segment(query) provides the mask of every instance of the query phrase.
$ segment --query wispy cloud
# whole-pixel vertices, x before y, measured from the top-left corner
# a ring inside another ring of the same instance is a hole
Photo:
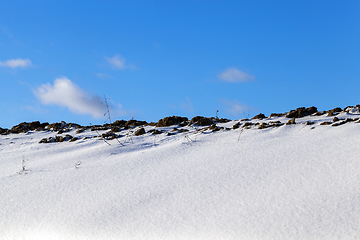
[[[126,63],[126,59],[124,58],[120,55],[114,55],[114,57],[105,57],[106,61],[114,68],[122,70],[127,68],[130,69],[136,69],[136,67],[132,64],[130,64]]]
[[[246,105],[241,103],[237,100],[235,100],[221,99],[221,101],[225,107],[225,111],[235,117],[240,117],[242,114],[245,117],[250,114],[250,107]]]
[[[114,78],[112,76],[104,73],[97,73],[94,75],[100,78]]]
[[[92,95],[86,92],[80,88],[70,80],[66,77],[62,77],[55,80],[53,85],[49,84],[50,83],[40,86],[35,92],[36,96],[41,100],[42,104],[49,105],[56,105],[66,107],[72,112],[78,114],[90,114],[96,118],[102,117],[105,112],[105,107],[102,103],[102,98],[96,95]]]
[[[188,98],[190,97],[186,97],[184,102],[180,104],[180,108],[185,111],[188,112],[193,112],[193,105],[190,99]]]
[[[5,67],[9,67],[14,69],[15,68],[24,68],[32,66],[32,62],[28,59],[22,59],[18,58],[20,59],[13,59],[4,61],[0,61],[0,66]]]
[[[224,81],[229,82],[247,82],[255,80],[255,78],[254,76],[237,69],[238,68],[231,67],[233,68],[229,68],[222,72],[217,75],[218,78]]]

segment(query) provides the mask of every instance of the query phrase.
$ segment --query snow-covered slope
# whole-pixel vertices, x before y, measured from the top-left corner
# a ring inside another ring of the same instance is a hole
[[[38,144],[41,139],[56,136],[55,132],[47,131],[0,135],[0,239],[165,239],[360,239],[360,124],[354,121],[339,126],[319,125],[325,121],[330,121],[334,118],[321,115],[296,119],[297,124],[258,129],[259,124],[248,129],[196,132],[195,128],[186,125],[188,132],[166,135],[175,126],[160,128],[164,133],[156,136],[149,133],[141,136],[133,136],[125,142],[125,135],[119,139],[124,146],[112,139],[109,145],[97,138],[92,138],[97,132],[86,131],[78,134],[73,130],[70,134],[81,139],[74,142]],[[360,117],[357,112],[341,113],[336,116],[340,119]],[[289,121],[284,117],[250,121],[252,122]],[[232,121],[216,125],[230,128],[239,121]],[[155,127],[145,126],[146,132]],[[310,120],[314,125],[302,124]]]

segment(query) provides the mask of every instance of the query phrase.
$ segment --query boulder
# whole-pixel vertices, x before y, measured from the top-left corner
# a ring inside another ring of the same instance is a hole
[[[145,129],[143,128],[138,129],[137,131],[135,131],[134,135],[137,136],[139,136],[145,134]]]
[[[156,125],[156,127],[165,127],[175,125],[184,122],[188,121],[188,118],[186,117],[174,116],[170,116],[159,120]]]
[[[287,125],[289,125],[296,124],[295,119],[296,118],[293,118],[289,120],[286,124]]]
[[[261,113],[257,115],[252,118],[253,119],[263,119],[267,117],[263,114]]]
[[[214,124],[214,122],[211,118],[207,118],[202,116],[197,116],[193,118],[192,118],[190,122],[191,124],[195,124],[199,126],[208,126]]]
[[[335,108],[331,110],[327,111],[328,115],[329,116],[333,116],[338,113],[342,111],[343,110],[339,107],[338,107],[336,108]]]

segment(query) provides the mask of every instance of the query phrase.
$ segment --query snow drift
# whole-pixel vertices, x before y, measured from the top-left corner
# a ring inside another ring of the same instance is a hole
[[[0,239],[208,239],[360,239],[360,124],[352,120],[344,124],[331,126],[320,123],[334,120],[332,116],[321,115],[296,118],[296,124],[258,129],[261,123],[267,124],[273,121],[288,122],[285,116],[247,121],[258,125],[250,125],[233,130],[232,126],[240,121],[216,124],[223,129],[215,132],[189,126],[181,127],[189,131],[168,135],[174,126],[156,128],[164,132],[154,136],[148,131],[156,127],[145,125],[146,134],[139,136],[132,136],[125,142],[126,134],[136,131],[139,127],[121,131],[120,144],[115,140],[110,140],[111,146],[94,137],[98,133],[87,130],[77,134],[75,128],[69,132],[80,140],[69,142],[39,144],[40,139],[52,137],[57,134],[51,131],[30,131],[26,133],[0,135]],[[360,117],[356,110],[339,113],[336,117],[341,120]],[[99,130],[100,135],[107,130]]]

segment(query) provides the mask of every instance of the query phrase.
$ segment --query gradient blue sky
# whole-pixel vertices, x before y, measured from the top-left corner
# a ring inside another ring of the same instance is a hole
[[[283,112],[300,107],[316,106],[321,110],[360,104],[360,0],[264,1],[113,1],[15,1],[0,1],[0,127],[7,128],[24,121],[58,122],[63,120],[84,125],[105,123],[105,107],[102,103],[104,94],[108,97],[113,120],[134,118],[139,120],[156,121],[169,115],[178,115],[190,118],[197,115],[214,116],[219,109],[218,116],[233,119],[244,118],[244,113],[253,116],[261,112],[268,115],[274,112]]]

